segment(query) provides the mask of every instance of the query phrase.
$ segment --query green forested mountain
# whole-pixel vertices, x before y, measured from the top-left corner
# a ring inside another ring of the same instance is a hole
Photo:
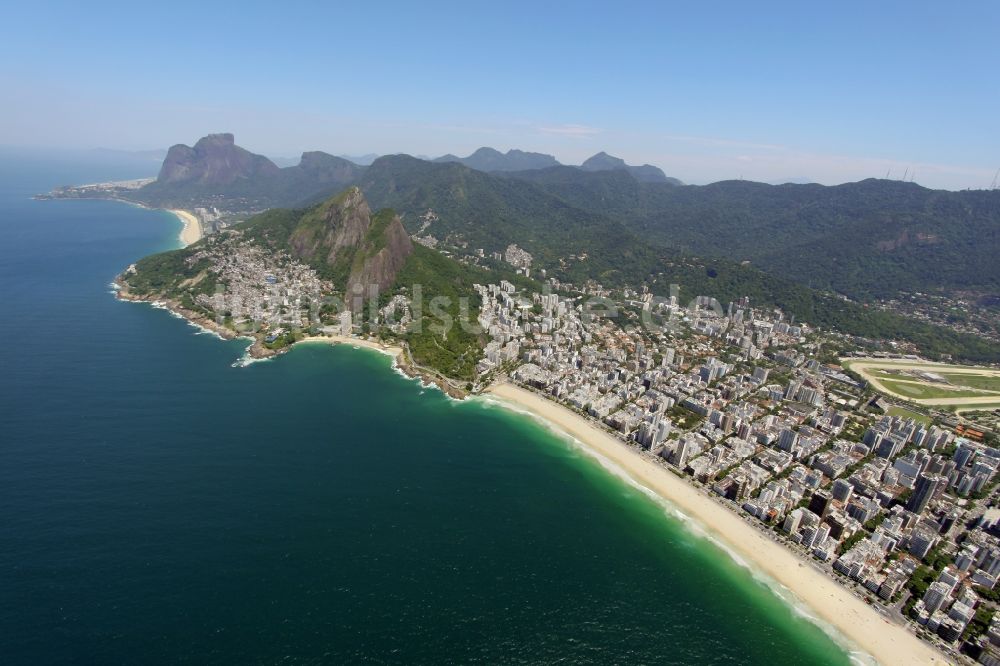
[[[726,181],[704,186],[671,187],[660,184],[631,182],[620,174],[601,172],[582,177],[568,170],[550,169],[508,174],[538,186],[570,204],[601,213],[621,223],[649,242],[683,253],[748,261],[765,272],[781,275],[815,288],[833,290],[858,299],[893,296],[900,291],[978,290],[995,293],[1000,290],[1000,263],[993,259],[1000,246],[1000,191],[939,191],[904,182],[873,179],[831,187],[816,185],[771,185],[742,181]]]
[[[122,276],[131,297],[171,300],[187,309],[214,319],[217,314],[196,303],[198,294],[211,295],[221,279],[202,250],[216,246],[225,254],[235,250],[234,244],[247,241],[271,252],[286,253],[315,269],[323,279],[330,280],[345,302],[351,303],[350,287],[355,284],[363,285],[367,299],[369,285],[378,284],[380,298],[376,305],[383,305],[393,293],[412,294],[413,285],[419,285],[426,300],[443,296],[449,300],[435,307],[458,322],[464,298],[469,304],[467,315],[474,322],[478,315],[478,297],[472,287],[473,283],[514,277],[504,272],[491,272],[453,260],[429,248],[412,244],[395,212],[386,208],[373,213],[357,188],[351,188],[314,206],[300,210],[272,209],[186,248],[149,256],[136,263],[134,270]],[[404,335],[414,361],[455,378],[472,380],[483,342],[478,335],[458,325],[442,331],[430,308],[426,307],[421,321],[416,321]]]
[[[418,216],[432,209],[440,218],[425,231],[441,240],[468,250],[500,251],[513,242],[531,252],[541,266],[558,271],[561,259],[587,254],[585,261],[569,260],[562,274],[571,279],[593,278],[620,284],[643,266],[651,270],[655,254],[649,252],[622,223],[572,206],[538,187],[518,180],[501,178],[452,163],[431,163],[404,155],[382,157],[371,165],[359,185],[374,207],[390,207],[402,213],[406,229],[413,234],[423,226]]]
[[[210,135],[192,147],[174,146],[166,158],[158,180],[135,193],[135,198],[148,204],[178,206],[219,197],[242,201],[244,210],[312,205],[353,184],[359,184],[374,206],[400,209],[411,234],[421,226],[416,217],[431,208],[441,217],[427,232],[441,240],[495,252],[514,242],[528,249],[543,267],[560,270],[569,280],[590,277],[607,282],[647,275],[659,255],[692,256],[749,263],[763,272],[824,291],[835,291],[858,301],[895,296],[901,291],[1000,293],[1000,263],[993,259],[1000,246],[1000,191],[939,192],[901,181],[871,180],[834,186],[784,184],[776,186],[744,181],[726,181],[704,186],[683,186],[668,182],[649,182],[619,159],[598,153],[581,167],[558,166],[522,171],[509,170],[521,164],[552,164],[551,157],[511,150],[505,155],[487,148],[476,152],[476,166],[503,169],[490,174],[453,162],[433,163],[403,155],[381,157],[366,168],[323,153],[304,153],[300,165],[279,169],[270,161],[236,146],[231,135]]]
[[[233,147],[225,136],[200,152],[192,168],[182,166],[191,149],[178,151],[165,182],[173,205],[182,205],[186,188],[223,197],[244,194],[264,202],[283,201],[304,209],[296,213],[273,211],[244,224],[245,233],[280,237],[280,243],[339,283],[355,275],[390,286],[393,275],[408,268],[398,262],[371,263],[367,274],[353,264],[355,256],[368,257],[367,250],[332,257],[321,250],[337,243],[324,235],[330,220],[321,218],[346,178],[358,185],[374,209],[394,209],[401,214],[390,244],[398,250],[409,243],[408,234],[430,235],[460,254],[501,251],[515,243],[534,255],[534,267],[562,280],[579,284],[591,278],[609,287],[648,285],[655,293],[666,294],[672,283],[681,284],[682,296],[709,295],[724,303],[745,294],[759,304],[774,304],[811,323],[866,337],[905,339],[920,343],[929,354],[953,354],[976,360],[996,359],[1000,352],[971,336],[873,310],[834,295],[839,292],[856,301],[895,295],[900,291],[1000,293],[1000,263],[992,259],[1000,245],[1000,192],[943,192],[895,181],[870,180],[833,187],[727,181],[701,187],[639,181],[627,168],[588,170],[564,166],[489,174],[454,162],[435,163],[404,155],[384,156],[365,169],[321,153],[307,153],[298,167],[274,169]],[[216,183],[229,155],[244,175],[229,174]],[[440,262],[439,255],[416,246],[411,256]]]
[[[695,248],[645,223],[637,211],[627,211],[626,202],[638,199],[637,210],[653,209],[672,201],[666,190],[686,191],[690,203],[704,190],[723,198],[740,198],[734,193],[746,188],[752,193],[786,189],[802,199],[801,209],[809,209],[808,198],[836,188],[786,185],[776,188],[753,183],[734,182],[699,188],[639,183],[625,172],[583,172],[567,167],[509,174],[503,177],[474,171],[458,164],[433,164],[403,155],[378,159],[365,174],[361,187],[375,206],[390,206],[403,213],[405,226],[412,234],[425,226],[418,216],[432,209],[439,217],[423,231],[451,245],[473,250],[499,251],[513,242],[528,250],[547,274],[578,283],[590,277],[610,287],[647,284],[656,293],[667,294],[671,283],[681,284],[683,298],[709,294],[723,303],[747,294],[755,303],[776,305],[803,320],[850,334],[876,338],[899,338],[919,343],[929,354],[952,354],[973,360],[1000,359],[1000,351],[979,338],[868,308],[826,292],[815,274],[810,276],[808,255],[795,258],[804,268],[792,270],[787,259],[747,264],[712,248],[713,242],[731,248],[711,221],[693,225],[683,236],[701,239]],[[743,219],[754,220],[770,216],[753,213],[753,204],[742,203]],[[806,237],[821,240],[837,222],[828,221],[824,233],[810,231]],[[899,183],[917,201],[922,189]],[[740,232],[749,247],[754,245],[754,233]],[[849,187],[836,195],[849,201],[854,195]],[[732,212],[718,215],[719,224],[730,223]],[[778,216],[780,207],[768,206],[767,211]],[[756,245],[780,244],[767,238]],[[867,182],[856,184],[863,190],[872,185]],[[877,186],[870,198],[879,200]],[[849,251],[850,238],[846,238],[844,252]],[[878,285],[877,275],[867,284]]]
[[[993,258],[1000,245],[1000,192],[977,191],[955,192],[929,190],[911,183],[870,180],[833,187],[791,184],[778,186],[731,180],[706,186],[680,186],[638,182],[625,171],[587,172],[564,166],[498,175],[474,171],[457,164],[432,164],[402,155],[378,159],[361,179],[361,186],[372,201],[406,212],[405,224],[412,233],[420,227],[417,216],[432,208],[441,218],[426,230],[438,238],[492,251],[514,242],[531,251],[543,266],[555,269],[554,260],[587,252],[593,261],[587,275],[607,281],[624,272],[634,277],[645,255],[694,256],[749,264],[761,271],[817,289],[842,293],[858,300],[895,295],[900,291],[979,290],[989,293],[1000,292],[1000,263]],[[573,267],[570,274],[578,277],[582,272]]]

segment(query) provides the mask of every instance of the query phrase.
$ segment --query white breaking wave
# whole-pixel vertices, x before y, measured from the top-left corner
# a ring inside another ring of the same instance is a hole
[[[810,610],[790,589],[755,567],[709,531],[700,521],[684,512],[667,499],[634,479],[622,468],[542,416],[502,400],[478,395],[478,400],[488,406],[495,406],[530,417],[554,435],[586,454],[608,472],[631,487],[638,490],[659,505],[667,515],[679,521],[689,533],[709,542],[724,553],[734,562],[749,573],[754,580],[767,588],[792,609],[793,613],[818,627],[845,651],[852,662],[865,666],[878,666],[876,660],[870,655],[857,649],[856,645],[834,627],[812,614]]]
[[[254,339],[242,336],[238,339],[249,339],[251,342],[246,347],[241,357],[231,364],[231,367],[238,368],[244,368],[256,363],[268,361],[275,357],[259,358],[255,358],[250,355],[250,351],[254,343]]]

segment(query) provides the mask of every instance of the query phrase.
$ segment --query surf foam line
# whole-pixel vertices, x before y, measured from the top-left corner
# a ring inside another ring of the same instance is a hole
[[[791,590],[756,567],[741,556],[699,520],[683,511],[668,499],[636,480],[618,465],[544,417],[510,402],[490,396],[476,396],[478,401],[529,417],[557,437],[599,464],[603,469],[629,486],[639,491],[662,508],[665,515],[678,521],[691,534],[710,543],[725,554],[735,563],[750,574],[755,581],[769,590],[791,609],[795,615],[806,620],[823,631],[845,652],[851,661],[862,666],[878,666],[878,662],[832,625],[815,616],[809,607]],[[622,441],[621,446],[628,446]]]

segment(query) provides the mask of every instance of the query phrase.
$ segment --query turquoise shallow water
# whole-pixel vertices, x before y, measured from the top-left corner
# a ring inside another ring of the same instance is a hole
[[[711,544],[693,535],[655,503],[528,418],[479,402],[456,403],[393,372],[387,358],[370,352],[312,344],[276,360],[233,368],[245,345],[204,335],[160,309],[114,301],[107,284],[122,267],[146,253],[175,246],[179,223],[167,214],[106,202],[34,202],[28,195],[58,184],[138,176],[134,167],[14,161],[0,158],[0,297],[6,341],[0,354],[0,663],[469,663],[846,664],[846,653]]]

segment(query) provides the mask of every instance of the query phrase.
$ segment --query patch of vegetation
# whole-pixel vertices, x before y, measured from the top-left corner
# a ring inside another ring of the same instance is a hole
[[[956,373],[941,374],[954,385],[978,389],[995,392],[1000,392],[1000,377],[996,376]]]
[[[910,419],[928,426],[932,425],[932,418],[926,415],[900,406],[893,406],[888,409],[887,414],[893,416],[900,416],[901,418]]]
[[[974,590],[980,597],[993,603],[1000,603],[1000,589],[992,588],[987,588],[984,586],[975,586]]]
[[[193,265],[189,265],[187,260],[193,253],[188,247],[149,256],[136,262],[136,272],[127,278],[130,291],[139,296],[154,296],[164,294],[172,295],[181,283],[196,276],[207,267],[207,261],[197,262]]]
[[[968,624],[961,637],[962,641],[974,639],[986,633],[994,617],[996,610],[985,606],[981,606],[976,609],[974,618]]]
[[[475,378],[475,367],[481,356],[485,336],[478,328],[478,317],[481,303],[479,297],[470,287],[474,282],[486,282],[486,272],[452,260],[433,250],[417,245],[397,277],[396,293],[403,293],[416,303],[416,298],[420,300],[419,313],[414,310],[414,320],[404,338],[416,363],[435,369],[450,377],[470,380]]]
[[[769,273],[787,276],[804,285],[846,294],[856,299],[895,296],[900,290],[938,292],[943,289],[976,287],[995,293],[1000,286],[1000,268],[993,259],[1000,229],[1000,193],[988,191],[948,192],[931,190],[909,183],[873,179],[831,187],[812,185],[770,185],[745,181],[726,181],[700,187],[673,187],[662,184],[630,182],[614,174],[584,179],[567,172],[561,177],[547,170],[523,176],[547,191],[576,206],[596,211],[620,222],[652,244],[677,247],[688,254],[749,261]]]
[[[868,536],[870,534],[861,528],[842,542],[839,547],[839,553],[844,553],[848,551],[852,548],[859,542]]]
[[[980,392],[966,390],[945,388],[940,385],[918,382],[887,380],[880,381],[887,390],[909,397],[915,400],[923,400],[945,398],[980,397],[988,395]]]
[[[820,228],[858,221],[833,209],[791,206],[809,217],[810,224],[780,229],[789,223],[789,210],[765,201],[771,194],[784,201],[784,189],[750,183],[722,183],[702,188],[638,183],[626,174],[592,177],[566,171],[500,176],[474,171],[456,163],[433,164],[405,156],[391,156],[375,161],[360,184],[374,206],[390,206],[404,214],[411,234],[420,226],[418,216],[432,208],[439,217],[426,232],[464,247],[498,251],[515,242],[535,256],[536,265],[562,280],[579,284],[591,278],[609,287],[648,285],[656,296],[669,296],[671,283],[682,286],[682,303],[698,295],[709,295],[724,303],[748,295],[755,304],[778,306],[801,321],[877,341],[893,339],[910,341],[934,359],[947,355],[978,362],[1000,361],[1000,348],[979,337],[879,310],[838,296],[833,293],[879,294],[897,263],[879,258],[876,266],[844,264],[827,273],[815,266],[856,254],[873,227],[887,232],[887,223],[836,236],[841,246],[836,256],[827,254],[803,240],[818,230],[810,225],[816,215],[827,217]],[[888,184],[852,183],[855,214],[869,215],[887,200],[873,194]],[[789,257],[741,263],[754,248],[769,243],[794,243]],[[1000,278],[991,254],[980,241],[965,240],[983,260],[984,270]],[[704,206],[689,209],[670,199],[679,193],[682,197],[707,195]],[[923,260],[910,262],[910,269],[937,271],[953,269]],[[955,263],[955,273],[968,285],[967,256]],[[1000,193],[983,210],[1000,220]],[[848,186],[821,189],[844,197]],[[679,214],[680,218],[655,211],[662,205]],[[816,194],[803,187],[797,191],[808,199]],[[677,221],[692,214],[681,230]],[[797,280],[787,278],[797,270],[803,273]],[[731,193],[717,199],[713,191]],[[999,228],[992,219],[987,229]],[[680,238],[699,241],[689,245]]]

